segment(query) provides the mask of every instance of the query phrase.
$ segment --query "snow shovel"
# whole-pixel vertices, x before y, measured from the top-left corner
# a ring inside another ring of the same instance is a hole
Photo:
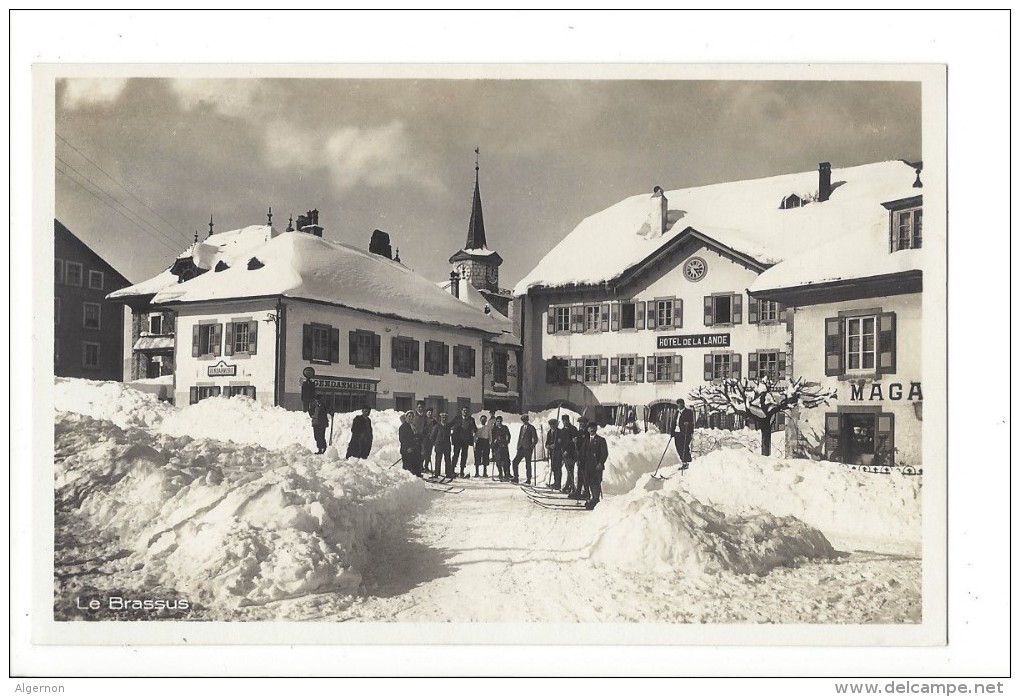
[[[660,476],[658,474],[659,469],[666,453],[667,452],[672,439],[668,437],[666,444],[666,446],[661,456],[655,471],[651,476],[652,478],[657,479],[666,479],[666,477]]]

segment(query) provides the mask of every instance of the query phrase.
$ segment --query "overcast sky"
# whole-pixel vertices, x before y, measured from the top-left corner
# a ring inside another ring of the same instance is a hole
[[[389,232],[405,263],[435,281],[449,274],[448,257],[464,245],[470,212],[476,146],[481,149],[481,191],[488,244],[505,258],[499,283],[510,288],[583,218],[633,194],[712,183],[816,169],[821,160],[839,167],[891,159],[921,159],[921,88],[915,83],[843,82],[284,79],[177,80],[148,78],[123,80],[63,79],[56,84],[56,217],[135,283],[159,272],[198,235],[204,240],[211,214],[218,232],[266,222],[266,210],[272,205],[274,227],[285,229],[288,217],[317,207],[326,237],[365,247],[374,228]]]

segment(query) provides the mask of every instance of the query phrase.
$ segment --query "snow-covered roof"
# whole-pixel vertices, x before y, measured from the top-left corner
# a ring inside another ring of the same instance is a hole
[[[820,176],[816,170],[753,180],[731,182],[664,192],[668,202],[667,230],[659,236],[650,228],[653,208],[659,201],[650,194],[635,195],[585,219],[541,260],[514,288],[515,295],[527,294],[529,288],[612,282],[690,228],[769,267],[822,243],[853,238],[887,230],[888,212],[881,203],[917,195],[922,191],[914,188],[915,168],[901,161],[889,161],[831,170],[832,194],[827,202],[816,201]],[[779,209],[783,199],[793,193],[810,202],[801,207]],[[878,246],[871,253],[877,255],[884,247]]]
[[[250,250],[281,234],[269,225],[252,225],[240,229],[213,234],[203,241],[195,243],[178,255],[177,260],[191,258],[197,267],[211,271],[220,260],[232,266],[238,261],[247,261]],[[151,295],[178,283],[178,277],[168,269],[149,279],[109,294],[110,299],[126,298]]]
[[[504,328],[498,320],[462,302],[401,264],[364,250],[301,232],[283,232],[231,258],[230,267],[222,271],[211,271],[179,284],[175,283],[159,291],[152,300],[154,304],[203,302],[251,297],[277,296],[320,301],[345,307],[421,322],[468,328],[493,333],[500,333]],[[248,260],[256,258],[263,266],[249,270]]]
[[[502,325],[502,333],[492,339],[493,343],[515,346],[522,346],[521,341],[513,335],[513,325],[511,320],[505,315],[496,310],[488,301],[475,287],[462,278],[459,282],[459,301],[464,303],[484,313],[486,307],[490,308],[488,315]],[[451,281],[445,280],[436,284],[446,293],[450,293]]]

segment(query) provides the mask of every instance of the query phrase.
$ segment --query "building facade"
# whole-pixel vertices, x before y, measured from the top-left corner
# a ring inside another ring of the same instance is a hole
[[[863,238],[861,246],[870,248],[866,254],[853,255],[835,245],[830,255],[847,259],[847,268],[842,278],[832,279],[832,274],[808,268],[794,272],[780,267],[763,275],[753,287],[754,295],[787,303],[792,322],[793,357],[798,370],[837,395],[828,407],[799,411],[791,421],[787,441],[788,455],[819,457],[852,465],[921,468],[923,391],[922,370],[922,266],[922,197],[917,195],[882,203],[888,214],[888,233]]]
[[[808,342],[820,339],[798,334],[799,327],[845,313],[874,318],[880,328],[871,333],[898,321],[901,332],[920,332],[919,299],[895,292],[886,302],[883,287],[865,291],[857,281],[872,272],[853,273],[848,297],[815,292],[809,283],[795,293],[761,293],[775,286],[766,279],[824,268],[815,280],[840,278],[857,263],[868,264],[911,236],[883,205],[908,200],[915,180],[915,166],[899,161],[832,170],[828,162],[809,172],[667,192],[658,187],[649,195],[636,195],[585,219],[518,284],[514,291],[522,302],[525,355],[524,403],[529,410],[563,404],[618,424],[631,415],[664,428],[674,412],[674,403],[700,386],[730,378],[800,378],[819,383],[827,377]],[[910,357],[898,361],[894,380],[883,386],[886,401],[891,384],[896,401],[908,398],[915,368]],[[698,426],[737,428],[745,425],[739,416],[698,415]],[[798,415],[808,429],[826,417],[825,409]],[[846,389],[845,411],[862,399],[860,389]],[[842,331],[860,333],[859,324],[847,320]],[[854,417],[846,418],[839,431],[858,426]],[[830,441],[837,421],[828,419]],[[873,428],[890,426],[883,416]],[[821,252],[829,242],[837,246],[830,252]],[[776,428],[786,428],[788,419],[781,419]]]
[[[107,301],[106,294],[131,284],[107,262],[86,245],[59,221],[55,220],[54,255],[54,374],[58,376],[121,381],[124,377],[124,311],[120,304]]]

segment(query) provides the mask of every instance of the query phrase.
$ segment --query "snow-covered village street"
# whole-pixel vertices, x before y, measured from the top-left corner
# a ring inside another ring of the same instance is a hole
[[[395,466],[397,412],[373,412],[375,443],[370,459],[341,459],[353,414],[336,416],[333,445],[323,457],[313,454],[308,416],[237,397],[212,399],[176,408],[122,383],[56,379],[56,493],[55,618],[60,619],[250,619],[382,622],[919,623],[921,477],[868,473],[832,463],[789,459],[756,455],[757,431],[698,430],[691,469],[681,476],[671,445],[662,468],[667,480],[650,479],[666,440],[656,432],[622,436],[613,426],[602,429],[610,448],[602,502],[593,512],[547,509],[534,504],[520,487],[483,478],[458,480],[462,493],[443,493]],[[131,607],[131,597],[166,600],[157,614]],[[110,610],[106,598],[126,598],[123,608]],[[510,432],[516,437],[520,420],[509,415]],[[87,609],[89,599],[103,600],[101,611]]]

